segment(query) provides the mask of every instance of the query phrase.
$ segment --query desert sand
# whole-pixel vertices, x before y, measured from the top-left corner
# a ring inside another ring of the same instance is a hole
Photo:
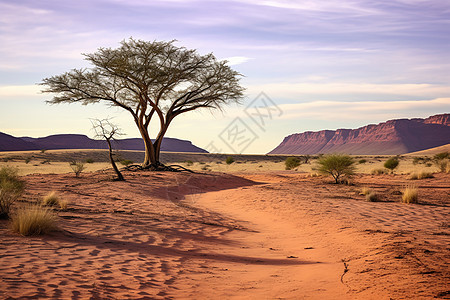
[[[328,177],[310,177],[309,173],[296,171],[240,171],[191,173],[149,172],[125,172],[126,182],[113,182],[110,170],[83,173],[79,179],[72,173],[26,175],[27,189],[22,202],[34,202],[50,191],[56,191],[69,203],[68,210],[59,211],[59,230],[43,236],[24,237],[12,232],[7,221],[0,221],[1,244],[0,249],[0,299],[11,299],[232,299],[450,299],[450,293],[450,223],[450,174],[437,174],[432,178],[414,182],[419,188],[420,204],[400,204],[400,189],[411,182],[406,175],[377,175],[359,174],[354,177],[354,185],[335,185]],[[362,187],[370,187],[380,195],[381,202],[368,202],[359,193]]]

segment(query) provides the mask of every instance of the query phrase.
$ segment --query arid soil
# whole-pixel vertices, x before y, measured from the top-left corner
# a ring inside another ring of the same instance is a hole
[[[35,174],[22,177],[28,182],[24,202],[36,201],[49,191],[56,191],[70,203],[66,211],[58,211],[60,229],[46,236],[24,237],[12,232],[7,221],[0,221],[0,299],[31,299],[44,298],[67,299],[435,299],[450,299],[450,174],[435,174],[435,178],[413,181],[419,188],[420,204],[401,204],[399,189],[412,182],[402,175],[357,175],[352,186],[332,184],[330,178],[309,176],[305,173],[283,171],[271,172],[219,173],[195,174],[185,173],[125,172],[126,182],[111,182],[112,173],[101,171],[92,173],[83,173],[79,179],[72,174]],[[367,202],[359,192],[363,186],[373,188],[380,196],[380,202]]]

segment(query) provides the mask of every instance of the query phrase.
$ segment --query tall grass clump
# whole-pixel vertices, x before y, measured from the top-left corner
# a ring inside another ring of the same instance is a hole
[[[401,191],[402,193],[402,203],[418,203],[418,190],[416,186],[410,185],[411,186],[407,186]]]
[[[355,169],[354,162],[353,158],[348,155],[340,154],[328,154],[330,155],[325,155],[319,158],[318,161],[319,166],[317,170],[321,173],[331,175],[335,179],[335,183],[341,183],[343,177],[348,177],[354,174]]]
[[[0,168],[0,218],[6,219],[10,217],[10,210],[13,203],[20,197],[23,192],[25,187],[25,183],[19,178],[17,169],[12,167],[7,166]]]
[[[12,227],[13,231],[25,236],[45,234],[57,228],[56,223],[57,218],[55,214],[48,208],[36,205],[29,205],[24,207],[19,208],[12,217]]]
[[[291,157],[286,158],[285,163],[285,169],[287,170],[291,170],[300,166],[301,162],[299,158],[293,156]]]

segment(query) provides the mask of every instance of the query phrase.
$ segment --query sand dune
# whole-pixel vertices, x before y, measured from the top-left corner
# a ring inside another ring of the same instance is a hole
[[[338,186],[323,178],[309,178],[302,174],[286,172],[231,174],[126,173],[127,182],[111,182],[109,172],[85,173],[78,180],[71,174],[25,176],[28,186],[25,200],[34,201],[50,190],[56,190],[70,202],[69,209],[59,213],[59,231],[46,236],[27,238],[11,233],[5,220],[1,222],[0,297],[4,299],[18,298],[105,299],[413,299],[449,298],[449,273],[449,174],[439,174],[434,178],[419,182],[422,205],[406,205],[398,203],[398,189],[408,181],[402,176],[374,177],[361,174],[356,180],[357,186]],[[379,192],[384,202],[365,202],[359,191],[360,186],[369,186]]]

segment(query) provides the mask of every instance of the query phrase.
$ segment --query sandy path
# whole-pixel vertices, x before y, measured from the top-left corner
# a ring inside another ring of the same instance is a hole
[[[241,174],[245,178],[260,182],[260,185],[204,194],[198,199],[198,204],[233,218],[250,221],[250,228],[255,228],[260,233],[247,238],[247,242],[260,244],[260,255],[265,255],[261,249],[276,249],[287,256],[295,256],[302,260],[321,263],[285,269],[281,278],[276,284],[281,288],[276,290],[269,284],[270,278],[253,283],[253,288],[248,297],[259,293],[269,299],[278,297],[292,299],[346,299],[414,299],[448,298],[450,279],[449,267],[450,258],[448,221],[450,217],[448,175],[444,175],[440,178],[421,182],[421,200],[429,205],[406,205],[396,202],[387,202],[372,203],[364,201],[357,188],[331,185],[321,180],[313,180],[295,175],[279,174],[257,175]],[[385,201],[398,201],[398,191],[407,181],[393,177],[379,178],[364,176],[358,184],[376,188]],[[340,282],[344,269],[345,261],[349,270]],[[246,274],[262,271],[251,268]],[[293,285],[297,288],[289,290]]]
[[[10,232],[5,221],[0,222],[0,280],[0,299],[34,299],[43,298],[66,299],[357,299],[416,299],[449,298],[449,272],[449,175],[441,175],[421,183],[421,197],[428,205],[404,205],[394,202],[368,203],[358,193],[358,187],[336,186],[321,178],[306,178],[302,174],[279,172],[233,175],[219,174],[202,175],[155,173],[126,173],[127,182],[108,182],[108,174],[98,173],[84,174],[79,180],[70,175],[28,175],[26,200],[31,201],[51,190],[56,190],[71,203],[68,211],[59,213],[61,230],[48,236],[25,238]],[[357,185],[375,187],[385,201],[397,201],[399,196],[396,192],[407,181],[402,177],[382,177],[360,176]],[[344,261],[348,266],[348,272],[344,275]]]

